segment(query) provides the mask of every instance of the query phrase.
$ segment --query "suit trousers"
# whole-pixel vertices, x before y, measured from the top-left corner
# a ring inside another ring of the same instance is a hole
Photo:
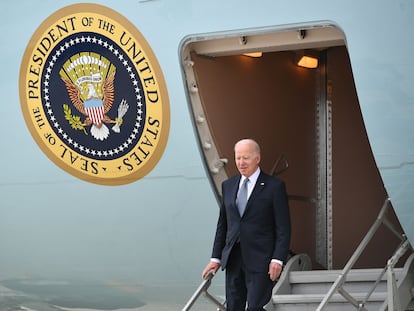
[[[275,282],[271,281],[267,271],[265,272],[250,272],[244,265],[241,254],[240,244],[236,243],[233,248],[226,268],[226,305],[227,311],[246,311],[246,301],[247,303],[247,311],[262,311],[266,309],[262,308],[270,301],[273,287]]]

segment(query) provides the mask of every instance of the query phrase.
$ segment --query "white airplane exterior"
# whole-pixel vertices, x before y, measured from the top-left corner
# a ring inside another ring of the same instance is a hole
[[[343,269],[383,206],[389,205],[390,219],[406,242],[402,257],[410,257],[414,236],[414,65],[410,60],[414,52],[414,2],[408,0],[356,1],[218,1],[182,0],[92,1],[88,3],[58,0],[3,2],[0,7],[2,76],[0,86],[2,96],[0,202],[0,310],[181,310],[201,281],[201,272],[209,259],[218,213],[221,181],[236,172],[232,155],[234,142],[249,136],[262,145],[262,168],[286,180],[289,195],[293,229],[291,253],[308,253],[314,270]],[[362,268],[375,268],[386,265],[401,241],[384,229],[356,266]],[[296,67],[296,57],[309,52],[320,61],[314,70]],[[214,279],[214,292],[221,298],[224,294],[223,272]],[[252,58],[243,54],[260,51],[262,57]]]

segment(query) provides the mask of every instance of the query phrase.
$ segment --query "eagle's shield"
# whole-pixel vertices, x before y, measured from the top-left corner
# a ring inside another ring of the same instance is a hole
[[[104,117],[105,111],[104,113],[104,108],[103,101],[99,99],[89,99],[84,102],[84,107],[87,114],[92,123],[97,125],[101,123]]]

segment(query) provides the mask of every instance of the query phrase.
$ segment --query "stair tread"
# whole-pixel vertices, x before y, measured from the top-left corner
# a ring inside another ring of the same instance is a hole
[[[323,299],[327,293],[322,294],[297,294],[277,295],[273,295],[272,300],[274,304],[301,303],[320,303]],[[368,300],[368,302],[379,301],[384,301],[387,296],[387,292],[378,292],[372,294]],[[336,293],[331,297],[330,302],[348,302],[341,294]],[[357,300],[361,301],[366,298],[366,293],[351,293],[349,294]]]
[[[291,284],[300,283],[314,283],[333,282],[342,274],[342,270],[313,270],[309,271],[291,271],[289,274],[289,281]],[[383,269],[352,269],[348,274],[346,278],[347,282],[364,282],[375,281],[379,276],[382,270]],[[397,280],[402,275],[402,269],[395,269],[395,273]],[[387,277],[385,273],[380,280],[385,281]]]

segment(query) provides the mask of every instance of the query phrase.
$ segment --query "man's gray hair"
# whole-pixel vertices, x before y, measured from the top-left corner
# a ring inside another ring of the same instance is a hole
[[[238,141],[235,145],[234,148],[239,145],[242,144],[251,144],[253,147],[255,153],[259,155],[260,155],[260,147],[258,143],[254,140],[249,138],[245,139],[243,139]]]

